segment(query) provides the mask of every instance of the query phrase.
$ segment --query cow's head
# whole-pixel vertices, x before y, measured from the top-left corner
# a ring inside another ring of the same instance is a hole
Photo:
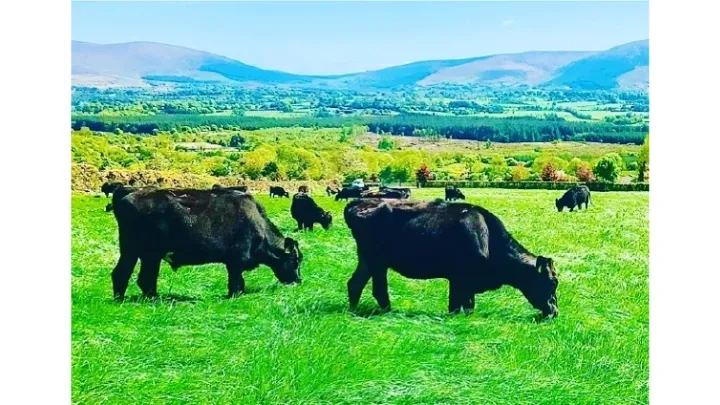
[[[326,211],[321,214],[320,221],[319,221],[321,225],[325,230],[329,229],[332,223],[332,216],[330,212]]]
[[[465,200],[465,195],[459,190],[457,190],[457,194],[460,199]]]
[[[558,280],[553,259],[540,256],[536,258],[536,270],[539,276],[531,285],[529,291],[525,294],[531,304],[537,309],[541,311],[544,317],[549,318],[555,317],[559,314],[557,297],[556,293],[558,285]]]
[[[556,199],[555,202],[556,207],[558,211],[558,212],[562,212],[563,208],[564,208],[564,204],[559,200],[561,199]]]
[[[298,242],[290,238],[285,238],[284,243],[284,249],[279,258],[279,262],[277,266],[271,267],[276,277],[281,283],[286,284],[301,283],[301,277],[299,267],[303,259]]]

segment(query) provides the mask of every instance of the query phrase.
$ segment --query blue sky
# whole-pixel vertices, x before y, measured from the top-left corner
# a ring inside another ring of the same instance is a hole
[[[599,50],[649,37],[647,2],[408,2],[256,2],[124,2],[72,2],[72,39],[97,43],[113,43],[135,41],[152,41],[184,46],[215,53],[263,68],[305,74],[334,74],[370,70],[422,60],[460,58],[535,50]]]

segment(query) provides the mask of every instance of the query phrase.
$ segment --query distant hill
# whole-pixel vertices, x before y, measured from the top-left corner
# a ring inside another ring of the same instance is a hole
[[[490,86],[555,86],[588,89],[610,89],[615,88],[646,89],[648,81],[648,40],[623,45],[601,52],[532,52],[483,56],[465,59],[422,61],[373,71],[330,76],[300,75],[258,68],[223,56],[178,46],[149,42],[136,42],[106,45],[72,41],[72,83],[76,86],[103,87],[143,87],[156,83],[222,82],[242,84],[317,86],[336,88],[365,89],[382,89],[412,85],[427,86],[445,83],[456,84],[476,84]]]
[[[649,40],[642,40],[618,46],[571,63],[559,69],[558,76],[548,83],[552,85],[567,86],[572,88],[591,89],[627,88],[635,89],[640,88],[648,88],[649,80]]]
[[[524,84],[532,86],[539,85],[551,79],[557,69],[572,62],[594,54],[591,52],[525,52],[527,53],[497,55],[481,58],[465,63],[440,70],[419,81],[419,85],[429,85],[441,83],[451,83],[460,84],[473,83],[487,85],[511,85]]]
[[[178,82],[209,81],[233,81],[267,83],[301,83],[309,81],[308,77],[257,68],[222,56],[178,46],[149,42],[136,42],[104,45],[72,41],[72,83],[77,86],[90,85],[94,86],[103,84],[115,87],[124,87],[147,86],[149,81]]]

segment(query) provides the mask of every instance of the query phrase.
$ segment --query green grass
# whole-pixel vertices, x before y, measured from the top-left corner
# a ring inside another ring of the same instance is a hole
[[[367,285],[358,316],[347,312],[346,282],[356,265],[355,244],[340,215],[344,204],[316,195],[318,204],[332,210],[337,221],[331,230],[297,235],[289,211],[290,200],[258,197],[282,231],[300,240],[304,256],[302,286],[281,287],[264,266],[246,275],[248,294],[233,300],[225,299],[227,274],[223,266],[213,265],[182,268],[175,273],[164,263],[158,285],[162,300],[151,302],[136,299],[140,292],[133,277],[125,304],[112,302],[110,274],[118,255],[114,216],[103,211],[106,199],[75,196],[72,202],[72,402],[81,404],[132,403],[252,404],[256,403],[333,404],[643,404],[648,402],[649,317],[648,312],[648,193],[594,193],[589,211],[556,213],[553,203],[559,192],[481,189],[465,190],[471,202],[481,204],[498,215],[510,230],[530,251],[555,258],[558,265],[560,317],[550,322],[535,323],[536,312],[517,291],[507,287],[478,296],[474,315],[447,316],[447,282],[407,280],[392,272],[389,281],[393,313],[368,316],[377,306]],[[441,195],[442,189],[416,190],[414,198],[430,199]]]

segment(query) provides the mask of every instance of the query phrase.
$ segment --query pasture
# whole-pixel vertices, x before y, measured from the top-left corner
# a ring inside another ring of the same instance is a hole
[[[298,239],[305,259],[301,267],[303,285],[282,287],[265,266],[246,274],[247,295],[227,300],[227,271],[220,265],[185,267],[174,273],[166,263],[162,265],[158,288],[161,298],[153,302],[140,299],[134,271],[126,302],[119,304],[112,300],[110,273],[118,257],[116,224],[112,214],[103,212],[107,199],[74,195],[72,205],[72,403],[93,404],[146,403],[240,404],[269,403],[300,404],[643,404],[648,402],[649,346],[649,253],[648,193],[594,193],[589,211],[557,213],[553,202],[562,192],[538,190],[466,189],[467,201],[483,205],[501,218],[511,233],[532,252],[555,258],[560,282],[558,290],[560,317],[548,322],[535,323],[536,312],[519,292],[508,287],[477,296],[476,312],[471,315],[446,315],[448,288],[446,280],[420,281],[406,279],[391,271],[389,283],[393,312],[379,315],[368,284],[356,314],[347,311],[346,283],[357,263],[354,241],[342,218],[343,203],[315,194],[318,204],[334,213],[332,229],[298,234],[289,213],[290,199],[269,199],[266,193],[256,196],[285,235]],[[442,196],[443,189],[414,190],[413,198],[431,199]]]

